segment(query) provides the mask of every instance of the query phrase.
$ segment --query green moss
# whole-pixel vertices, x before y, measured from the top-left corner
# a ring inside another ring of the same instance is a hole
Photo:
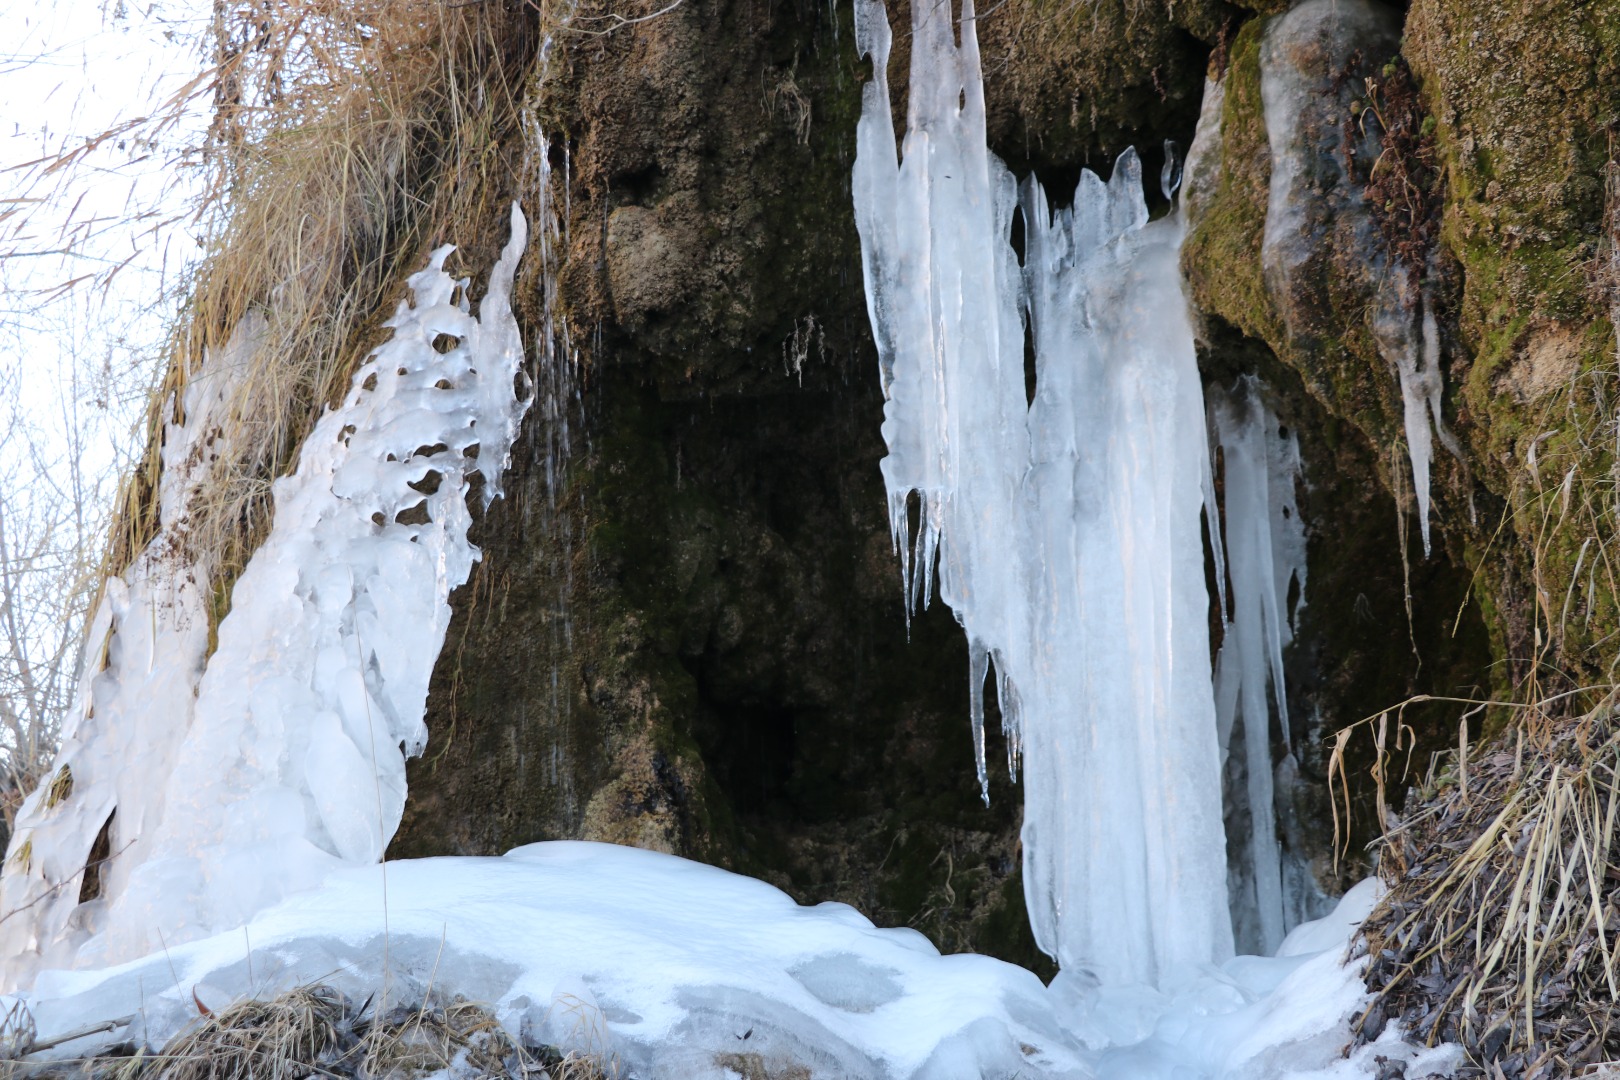
[[[1221,129],[1222,166],[1218,184],[1184,244],[1182,262],[1196,307],[1260,340],[1302,376],[1308,388],[1338,418],[1350,421],[1377,445],[1389,445],[1400,429],[1400,410],[1393,380],[1370,335],[1366,311],[1369,299],[1365,251],[1325,252],[1310,278],[1289,297],[1298,324],[1289,329],[1264,277],[1261,254],[1269,197],[1271,160],[1262,99],[1260,53],[1267,19],[1252,19],[1244,24],[1230,46]],[[1337,265],[1335,261],[1355,261],[1358,265]]]
[[[1449,184],[1442,241],[1462,272],[1456,327],[1466,356],[1457,385],[1458,427],[1479,480],[1509,504],[1506,529],[1481,569],[1505,655],[1517,656],[1520,680],[1531,662],[1555,665],[1575,681],[1604,674],[1615,651],[1616,605],[1601,526],[1612,480],[1613,334],[1588,272],[1603,211],[1600,179],[1610,154],[1602,127],[1613,114],[1613,87],[1620,79],[1620,11],[1571,1],[1478,5],[1459,0],[1416,0],[1409,19],[1407,55],[1423,79]]]
[[[1281,319],[1266,288],[1261,263],[1261,249],[1269,190],[1270,158],[1261,94],[1259,55],[1265,20],[1251,20],[1245,23],[1230,47],[1222,120],[1222,167],[1218,187],[1184,244],[1182,261],[1195,305],[1203,312],[1220,317],[1249,336],[1281,346],[1284,336]]]

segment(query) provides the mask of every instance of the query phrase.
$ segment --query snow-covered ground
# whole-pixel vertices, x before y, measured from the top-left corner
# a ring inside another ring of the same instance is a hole
[[[503,857],[424,859],[339,871],[319,889],[295,895],[239,928],[106,970],[44,973],[27,996],[43,1038],[100,1020],[133,1016],[133,1028],[95,1037],[110,1042],[135,1037],[158,1045],[198,1016],[197,1002],[214,1009],[242,995],[266,996],[312,981],[326,981],[361,999],[376,990],[404,1002],[434,987],[490,1004],[510,1030],[569,1048],[609,1053],[629,1077],[697,1080],[734,1076],[735,1055],[758,1055],[765,1068],[800,1062],[817,1078],[1187,1078],[1346,1078],[1372,1075],[1376,1055],[1409,1060],[1392,1032],[1345,1060],[1350,1020],[1365,1003],[1358,962],[1342,963],[1350,933],[1376,898],[1371,881],[1352,891],[1331,917],[1295,929],[1275,959],[1247,957],[1181,972],[1160,991],[1114,987],[1099,993],[1065,974],[1049,989],[1025,969],[977,955],[941,956],[922,935],[908,929],[880,929],[841,903],[802,907],[768,884],[670,856],[600,843],[554,842],[521,847]],[[1414,1060],[1406,1076],[1444,1075],[1455,1059],[1441,1050]],[[95,1045],[88,1037],[55,1052],[78,1055]]]

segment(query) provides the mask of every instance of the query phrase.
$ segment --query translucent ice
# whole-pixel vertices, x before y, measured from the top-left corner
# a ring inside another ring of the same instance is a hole
[[[1286,684],[1281,653],[1293,637],[1294,618],[1303,601],[1306,578],[1306,537],[1294,495],[1301,462],[1296,437],[1279,424],[1257,379],[1244,379],[1230,392],[1211,387],[1208,398],[1211,434],[1222,456],[1225,528],[1223,549],[1230,582],[1229,615],[1215,673],[1215,695],[1223,754],[1241,724],[1246,759],[1241,770],[1247,781],[1248,857],[1234,877],[1233,916],[1240,948],[1269,955],[1278,948],[1293,919],[1285,909],[1282,862],[1274,808],[1273,707],[1279,720],[1276,735],[1285,756],[1291,756]],[[1218,509],[1210,507],[1210,521],[1221,520]]]
[[[24,985],[37,964],[90,966],[114,963],[240,924],[287,893],[315,884],[335,867],[378,861],[399,822],[405,795],[404,758],[422,752],[427,685],[449,621],[448,592],[465,581],[478,552],[467,540],[469,480],[480,474],[486,503],[495,496],[528,395],[519,395],[523,352],[508,296],[526,237],[526,222],[514,204],[511,238],[495,267],[477,319],[471,315],[466,285],[443,272],[448,246],[409,281],[412,295],[388,323],[394,335],[362,365],[344,402],[321,418],[303,444],[295,472],[274,484],[274,526],[238,579],[205,670],[206,600],[187,591],[203,577],[162,533],[122,583],[112,582],[97,628],[106,638],[107,668],[89,673],[82,720],[62,754],[75,779],[67,798],[35,795],[14,838],[4,880],[6,910],[14,912],[35,893],[49,899],[8,922],[7,982]],[[169,432],[162,504],[182,531],[192,457],[209,454],[208,377],[188,388],[186,426]],[[80,907],[77,877],[95,831],[111,814],[110,855],[100,899]],[[222,361],[251,363],[251,343]]]
[[[963,4],[958,46],[948,7],[913,6],[910,103],[902,156],[895,143],[886,80],[890,30],[880,2],[857,4],[858,47],[873,57],[875,78],[865,89],[853,186],[871,317],[886,397],[882,470],[909,603],[927,603],[937,558],[940,594],[966,630],[972,658],[970,708],[981,782],[985,776],[982,685],[993,667],[1011,763],[1023,755],[1025,893],[1038,943],[1068,970],[1088,969],[1110,980],[1152,982],[1171,965],[1224,958],[1231,950],[1200,517],[1208,465],[1203,409],[1190,323],[1176,264],[1181,228],[1174,218],[1149,224],[1136,154],[1122,154],[1109,181],[1083,172],[1071,209],[1054,212],[1033,180],[1019,193],[1008,169],[986,149],[983,95],[972,3]],[[1035,358],[1035,400],[1025,397],[1025,315]],[[1015,210],[1023,215],[1027,248],[1021,268],[1010,243]],[[914,533],[907,513],[914,497],[919,511]]]

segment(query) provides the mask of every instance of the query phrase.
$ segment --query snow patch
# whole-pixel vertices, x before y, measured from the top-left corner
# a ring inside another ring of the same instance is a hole
[[[192,994],[213,1006],[244,996],[267,997],[309,982],[327,982],[358,1000],[380,993],[384,1006],[418,999],[428,985],[488,1004],[511,1033],[614,1058],[625,1078],[715,1080],[752,1055],[771,1074],[898,1080],[966,1080],[1015,1075],[1031,1080],[1258,1080],[1373,1076],[1376,1055],[1410,1061],[1413,1080],[1455,1058],[1455,1049],[1421,1052],[1399,1043],[1392,1024],[1381,1039],[1344,1058],[1352,1020],[1370,1001],[1359,979],[1364,958],[1345,959],[1350,936],[1379,896],[1374,881],[1350,891],[1330,918],[1295,929],[1278,959],[1250,957],[1178,968],[1159,989],[1098,985],[1066,972],[1048,989],[1024,969],[979,955],[942,956],[915,930],[878,928],[841,903],[800,906],[770,885],[672,856],[585,841],[524,846],[498,858],[437,858],[339,870],[319,889],[292,896],[241,927],[102,971],[47,972],[26,999],[45,1038],[102,1019],[135,1014],[134,1027],[98,1038],[160,1044],[197,1016]],[[82,1056],[95,1045],[86,1038],[54,1052]]]

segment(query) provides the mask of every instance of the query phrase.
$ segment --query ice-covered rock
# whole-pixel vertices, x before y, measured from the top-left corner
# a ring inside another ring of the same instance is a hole
[[[1222,118],[1225,105],[1226,83],[1223,78],[1206,80],[1194,138],[1188,149],[1182,170],[1180,212],[1188,234],[1194,231],[1219,186],[1224,148]]]

